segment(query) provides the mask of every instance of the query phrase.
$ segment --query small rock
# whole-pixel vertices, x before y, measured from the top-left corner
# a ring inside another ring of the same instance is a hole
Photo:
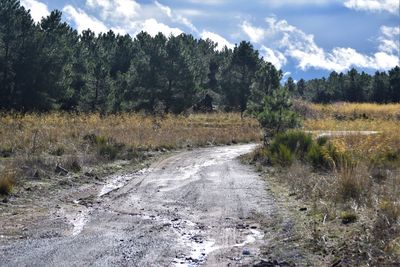
[[[300,211],[307,211],[307,208],[305,207],[303,207],[298,210]]]
[[[247,256],[250,255],[251,255],[251,253],[248,249],[244,249],[242,253],[242,254]]]
[[[6,197],[4,198],[3,198],[2,202],[4,203],[8,203],[8,198]]]

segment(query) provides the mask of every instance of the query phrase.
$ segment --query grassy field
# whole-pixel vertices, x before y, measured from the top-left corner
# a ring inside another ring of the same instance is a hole
[[[400,154],[400,104],[376,105],[378,104],[356,104],[342,103],[331,105],[310,105],[311,114],[318,114],[318,116],[309,116],[304,123],[304,129],[309,130],[320,131],[378,131],[380,134],[368,136],[360,136],[354,135],[345,137],[337,138],[332,142],[340,149],[353,152],[362,157],[368,159],[372,159],[378,156],[383,156],[389,153],[396,154]]]
[[[271,154],[262,147],[250,157],[274,179],[288,190],[287,195],[309,207],[309,220],[303,224],[308,225],[302,233],[304,240],[311,240],[312,248],[323,256],[329,265],[340,261],[343,266],[375,265],[389,265],[400,260],[400,114],[400,104],[386,105],[341,103],[330,105],[303,104],[298,112],[305,117],[302,130],[311,131],[377,131],[378,134],[368,136],[352,135],[330,139],[325,143],[315,138],[309,142],[313,145],[297,159],[286,150],[278,151],[277,157],[283,157],[283,163],[292,162],[283,168],[271,168]],[[13,185],[22,189],[26,180],[46,178],[49,182],[52,176],[57,175],[56,165],[76,174],[78,181],[87,166],[96,166],[117,160],[142,161],[148,153],[181,148],[260,141],[263,134],[256,119],[242,118],[238,113],[220,113],[179,116],[152,117],[139,114],[123,114],[106,116],[82,114],[51,113],[47,114],[0,114],[0,196],[13,192]]]
[[[10,191],[12,187],[10,183],[14,180],[23,181],[25,177],[32,177],[44,171],[50,175],[58,164],[69,171],[79,172],[83,166],[97,164],[118,159],[131,160],[140,160],[147,151],[166,150],[195,147],[199,146],[228,144],[246,142],[259,141],[262,134],[256,120],[248,118],[242,119],[239,113],[218,113],[183,116],[175,116],[155,117],[136,114],[123,114],[104,116],[97,114],[82,114],[51,113],[47,114],[0,114],[0,188],[0,194]]]
[[[377,131],[377,134],[366,136],[354,134],[322,140],[316,140],[316,133],[312,142],[299,132],[281,137],[273,151],[273,146],[269,149],[261,148],[251,156],[257,164],[271,166],[267,163],[284,165],[284,167],[268,168],[259,167],[269,173],[269,177],[285,187],[294,201],[301,200],[310,207],[309,220],[303,223],[310,225],[308,231],[301,234],[311,242],[312,246],[324,259],[328,265],[338,263],[342,266],[395,266],[400,260],[400,104],[383,105],[371,104],[357,104],[341,103],[329,105],[303,104],[298,111],[305,116],[302,130],[313,131]],[[291,149],[281,149],[279,142],[285,142],[289,145],[297,142],[310,144],[301,152],[302,147]]]

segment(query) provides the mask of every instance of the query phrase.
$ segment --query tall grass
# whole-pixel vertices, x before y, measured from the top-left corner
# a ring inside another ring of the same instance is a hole
[[[305,117],[303,130],[315,132],[312,142],[306,151],[305,157],[301,158],[290,148],[299,143],[299,138],[291,134],[287,134],[285,138],[279,138],[272,142],[278,152],[281,145],[298,158],[277,172],[277,180],[288,186],[291,192],[308,203],[313,202],[313,213],[321,215],[316,218],[320,229],[327,229],[320,236],[328,235],[332,232],[340,237],[339,247],[344,243],[350,244],[351,248],[338,252],[336,256],[349,259],[350,265],[391,266],[395,262],[400,262],[400,104],[385,105],[369,104],[356,104],[342,103],[330,105],[316,105],[303,103],[297,103],[297,108]],[[291,158],[282,153],[273,153],[267,148],[261,148],[253,153],[254,159],[260,164],[274,163],[274,160],[264,159],[273,157]],[[374,135],[359,135],[352,133],[351,135],[317,139],[318,131],[379,131]],[[338,228],[349,232],[338,233]],[[363,229],[361,236],[357,229]],[[326,244],[325,238],[320,244]],[[331,244],[324,248],[329,250]],[[358,252],[353,253],[352,247]],[[363,255],[369,255],[366,259]],[[284,139],[289,138],[289,142]]]
[[[92,134],[109,138],[133,148],[144,149],[170,148],[211,144],[225,144],[235,142],[259,141],[261,134],[257,121],[249,118],[241,119],[240,114],[232,113],[219,113],[204,115],[174,116],[169,115],[162,118],[135,114],[126,114],[112,115],[103,117],[98,114],[87,115],[60,113],[52,113],[48,114],[1,114],[0,119],[0,149],[13,151],[13,153],[36,153],[51,152],[56,155],[81,150],[83,137]]]

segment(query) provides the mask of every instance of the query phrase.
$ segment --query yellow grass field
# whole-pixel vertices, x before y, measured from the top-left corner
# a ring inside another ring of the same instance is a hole
[[[309,118],[304,121],[303,129],[314,131],[322,130],[331,131],[378,131],[380,134],[367,136],[350,136],[337,138],[333,141],[338,148],[349,150],[359,155],[370,157],[389,152],[400,153],[400,104],[390,104],[386,105],[370,104],[359,104],[341,103],[330,105],[317,105],[311,104],[309,107],[319,116],[316,118]]]
[[[12,154],[35,153],[49,153],[59,148],[65,149],[69,153],[80,151],[84,137],[91,134],[113,140],[135,149],[177,148],[187,146],[199,146],[209,144],[224,144],[255,141],[260,140],[261,132],[256,120],[248,118],[241,119],[240,114],[234,113],[219,113],[182,116],[175,116],[169,115],[163,118],[154,117],[137,114],[121,114],[102,117],[97,114],[86,115],[82,114],[51,113],[49,114],[1,114],[0,119],[0,150],[12,150]]]

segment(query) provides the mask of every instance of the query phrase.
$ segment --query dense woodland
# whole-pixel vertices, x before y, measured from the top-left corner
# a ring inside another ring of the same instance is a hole
[[[147,113],[169,112],[180,113],[196,107],[206,96],[213,101],[213,106],[221,110],[243,112],[260,110],[264,97],[273,91],[283,87],[297,97],[318,102],[349,101],[400,102],[400,71],[399,66],[388,72],[378,72],[373,76],[363,73],[358,73],[354,68],[346,74],[332,72],[329,77],[307,81],[301,80],[296,83],[290,77],[285,85],[281,85],[282,72],[264,60],[249,42],[243,41],[232,49],[216,50],[217,44],[209,40],[196,39],[191,35],[184,34],[166,37],[160,33],[153,37],[143,31],[133,38],[128,35],[118,35],[111,31],[98,35],[89,30],[79,33],[62,20],[61,11],[54,11],[39,23],[34,23],[29,12],[16,0],[1,0],[0,5],[0,110],[33,111],[63,110],[68,111],[111,113],[129,111],[143,111]]]

